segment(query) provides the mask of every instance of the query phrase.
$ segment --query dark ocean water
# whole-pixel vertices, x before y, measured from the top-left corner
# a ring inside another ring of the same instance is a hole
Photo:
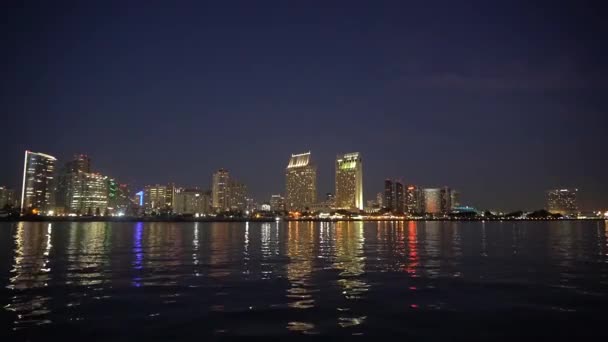
[[[47,340],[52,337],[74,340],[199,340],[209,336],[316,334],[345,335],[397,335],[428,340],[464,339],[474,340],[608,337],[608,225],[603,221],[571,222],[462,222],[220,223],[0,223],[0,292],[2,335],[15,340]]]

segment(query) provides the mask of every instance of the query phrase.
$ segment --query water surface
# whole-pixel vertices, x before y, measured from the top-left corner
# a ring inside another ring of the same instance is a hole
[[[11,338],[40,340],[55,336],[112,340],[155,339],[199,339],[207,336],[313,334],[350,335],[401,335],[436,340],[449,338],[488,339],[608,336],[604,323],[608,308],[608,229],[605,222],[484,222],[204,223],[0,223],[0,291],[2,333]]]

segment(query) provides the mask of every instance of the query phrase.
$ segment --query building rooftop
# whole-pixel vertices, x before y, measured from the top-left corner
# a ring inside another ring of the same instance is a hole
[[[309,151],[310,152],[299,154],[292,154],[287,167],[288,169],[293,168],[303,167],[307,166],[311,164],[311,152]]]
[[[26,150],[26,153],[38,155],[52,160],[57,160],[56,158],[50,155],[43,153]]]

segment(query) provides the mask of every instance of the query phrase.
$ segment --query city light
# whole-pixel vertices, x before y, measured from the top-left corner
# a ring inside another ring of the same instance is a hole
[[[460,203],[460,192],[447,186],[437,187],[421,187],[417,185],[407,185],[398,178],[385,178],[383,192],[377,193],[374,200],[363,201],[363,177],[361,153],[355,152],[338,155],[335,160],[335,192],[327,192],[320,201],[317,191],[317,166],[313,161],[311,152],[292,154],[285,171],[285,194],[272,194],[269,201],[255,202],[248,192],[246,185],[231,177],[228,170],[221,168],[212,174],[211,190],[203,190],[198,187],[190,188],[176,187],[174,183],[147,185],[133,196],[126,185],[91,169],[91,160],[86,154],[77,154],[55,173],[55,164],[57,159],[47,154],[26,151],[23,178],[21,216],[30,215],[68,217],[159,217],[184,219],[213,218],[272,220],[282,219],[295,220],[329,220],[334,221],[391,220],[574,220],[608,219],[608,211],[580,211],[577,204],[578,188],[559,187],[547,191],[544,205],[539,210],[508,213],[498,210],[477,209]],[[0,198],[7,197],[0,192]]]

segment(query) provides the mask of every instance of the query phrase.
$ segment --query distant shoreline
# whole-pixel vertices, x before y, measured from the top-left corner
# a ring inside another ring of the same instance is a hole
[[[244,218],[173,218],[151,217],[52,217],[31,217],[25,218],[21,217],[19,218],[0,218],[0,222],[162,222],[173,223],[196,222],[260,222],[264,223],[273,222],[374,222],[385,222],[418,221],[422,222],[429,221],[468,222],[503,221],[513,222],[522,221],[604,221],[604,218],[561,218],[557,219],[549,218],[431,218],[426,218],[422,219],[414,218],[395,218],[385,219],[381,218],[375,219],[371,218],[363,219],[296,219],[282,218],[278,221],[274,218],[252,218],[248,219]]]

